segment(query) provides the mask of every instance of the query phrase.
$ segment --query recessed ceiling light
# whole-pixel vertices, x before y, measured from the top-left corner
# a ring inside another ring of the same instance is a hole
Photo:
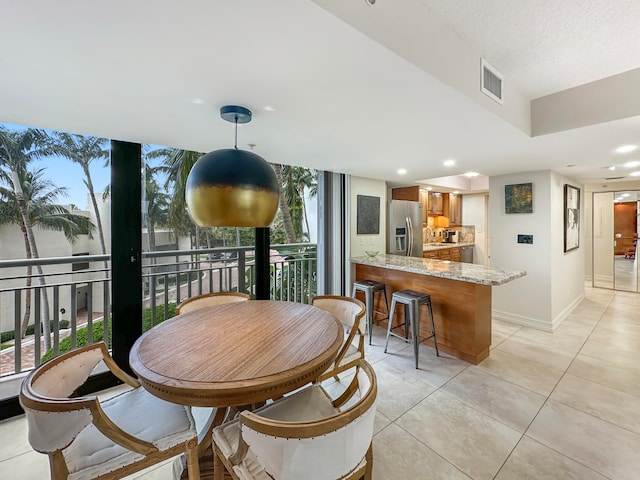
[[[479,173],[475,172],[467,172],[463,174],[470,178],[479,176]]]
[[[190,103],[195,104],[202,104],[205,102],[202,99],[198,98],[193,98],[190,102]]]
[[[640,176],[640,171],[635,171],[633,172],[632,172],[628,175],[633,176]]]
[[[625,167],[630,168],[636,167],[640,165],[640,161],[631,161],[624,164]]]
[[[269,105],[268,105],[264,107],[264,110],[266,111],[273,112],[277,110],[273,107],[274,106]]]
[[[451,159],[448,159],[443,162],[444,167],[445,166],[451,166],[455,165],[455,160]]]
[[[607,168],[611,171],[613,171],[617,168],[614,166],[610,166]]]
[[[637,149],[638,147],[635,145],[624,145],[619,147],[614,150],[618,153],[628,153]]]
[[[451,193],[458,195],[456,194],[459,194],[459,191],[455,191]]]
[[[397,173],[401,175],[403,175],[407,173],[407,170],[403,168],[399,169],[398,169]]]

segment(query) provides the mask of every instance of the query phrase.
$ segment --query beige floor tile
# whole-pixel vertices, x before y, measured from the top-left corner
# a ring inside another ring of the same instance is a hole
[[[372,364],[381,360],[385,360],[388,356],[384,351],[386,336],[386,329],[374,325],[373,330],[372,345],[368,345],[368,335],[365,340],[365,359]],[[410,345],[399,339],[394,337],[390,337],[388,349],[388,353],[395,353],[401,351],[410,347]]]
[[[25,415],[19,416],[7,419],[0,422],[0,461],[25,453],[33,451],[28,440],[28,428]]]
[[[476,367],[469,367],[441,388],[442,391],[475,408],[521,433],[525,431],[545,401],[546,397],[528,390],[489,374]]]
[[[496,331],[505,335],[509,336],[515,333],[522,328],[521,326],[503,321],[492,319],[492,330]]]
[[[496,477],[496,480],[607,480],[605,477],[537,442],[525,436],[519,443]]]
[[[374,421],[374,428],[373,433],[374,435],[381,431],[385,428],[390,424],[391,424],[391,420],[378,411],[376,411],[376,415]]]
[[[632,352],[640,352],[640,335],[637,335],[631,332],[627,329],[622,328],[615,330],[608,329],[604,326],[600,327],[597,327],[584,345],[588,347],[588,343],[605,343],[611,346],[616,347],[622,350],[626,350]]]
[[[499,344],[511,336],[506,334],[505,334],[498,331],[499,330],[492,329],[492,333],[491,348],[492,349],[496,348]]]
[[[532,343],[535,342],[561,351],[568,354],[575,355],[585,342],[592,330],[580,335],[573,334],[566,330],[557,330],[553,333],[544,332],[530,328],[524,327],[511,337],[514,340],[520,340]]]
[[[618,389],[639,397],[640,397],[640,364],[635,368],[625,368],[601,359],[580,354],[576,358],[568,370],[572,375]]]
[[[526,388],[542,395],[548,396],[562,375],[564,371],[550,367],[516,356],[512,355],[497,348],[491,352],[490,357],[484,360],[478,367],[491,374],[520,386]]]
[[[584,342],[588,337],[595,327],[594,325],[585,325],[581,323],[570,320],[566,320],[557,328],[554,334],[565,335],[573,335],[581,338]]]
[[[396,419],[420,402],[435,390],[433,387],[414,377],[387,364],[386,360],[374,364],[378,385],[377,408],[380,413],[392,421]]]
[[[11,480],[38,480],[50,478],[48,456],[34,451],[30,451],[0,462],[0,478]]]
[[[640,435],[636,434],[588,414],[549,399],[528,430],[526,435],[541,443],[607,477],[619,480],[637,480],[640,469]]]
[[[520,438],[521,434],[462,402],[438,390],[395,422],[475,480],[492,479]]]
[[[396,425],[392,424],[375,436],[373,440],[374,455],[373,480],[406,480],[469,480],[470,478],[407,432]]]
[[[550,397],[552,399],[634,432],[640,434],[640,398],[634,396],[625,392],[568,374],[561,379]]]
[[[424,345],[419,345],[419,368],[415,369],[415,363],[413,347],[394,353],[388,354],[385,363],[390,365],[437,388],[441,386],[470,365],[465,362],[444,353],[440,351],[440,356],[435,356],[435,350]]]
[[[592,340],[588,340],[580,351],[579,353],[601,359],[615,364],[622,367],[631,368],[637,368],[640,363],[640,351],[635,351],[623,349],[609,344],[605,341]]]
[[[565,371],[572,361],[577,351],[571,353],[567,353],[558,347],[552,347],[524,338],[511,337],[500,344],[496,349],[524,359],[529,360],[560,370]]]

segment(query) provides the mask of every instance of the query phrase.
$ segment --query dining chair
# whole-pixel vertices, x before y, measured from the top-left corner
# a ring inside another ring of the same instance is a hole
[[[213,439],[215,452],[214,465],[214,480],[222,480],[226,471],[236,480],[268,479],[283,480],[301,479],[310,480],[320,480],[372,478],[373,453],[372,448],[373,429],[376,407],[377,383],[374,371],[368,363],[362,359],[357,362],[353,379],[344,392],[334,399],[320,383],[315,383],[307,387],[257,410],[240,412],[239,418],[214,428]]]
[[[216,292],[195,296],[187,299],[180,303],[176,308],[176,315],[211,306],[235,302],[246,301],[251,299],[250,295],[239,292]]]
[[[361,359],[365,358],[364,345],[366,326],[366,318],[365,316],[366,308],[363,302],[351,297],[332,295],[314,296],[311,302],[312,306],[320,308],[332,314],[343,324],[345,332],[345,339],[332,365],[326,372],[322,374],[318,381],[322,381],[328,378],[334,377],[339,380],[338,374],[353,367]]]
[[[26,413],[29,441],[34,450],[49,455],[51,480],[118,479],[185,452],[190,480],[200,479],[198,457],[199,438],[204,442],[204,432],[210,431],[214,409],[209,409],[208,415],[201,416],[202,424],[195,421],[190,408],[165,401],[151,395],[135,379],[119,368],[110,355],[105,344],[101,342],[69,351],[37,367],[23,381],[20,393],[20,402]],[[115,376],[131,388],[109,399],[101,400],[96,396],[77,396],[77,389],[83,385],[93,370],[102,361]]]

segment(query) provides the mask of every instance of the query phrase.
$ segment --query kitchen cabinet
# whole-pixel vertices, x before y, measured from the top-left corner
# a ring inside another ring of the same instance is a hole
[[[448,207],[449,226],[462,226],[462,196],[459,194],[450,193],[448,196]]]
[[[445,248],[433,250],[423,251],[423,258],[429,258],[434,259],[455,261],[456,262],[460,262],[461,255],[460,254],[460,247],[454,247],[450,248]]]
[[[420,201],[422,204],[422,221],[425,225],[428,221],[428,194],[429,192],[425,190],[420,190]]]
[[[419,186],[415,186],[396,188],[392,189],[392,200],[402,200],[420,202],[420,191]]]
[[[428,215],[444,215],[444,197],[446,195],[439,192],[433,192],[429,191],[428,194]]]

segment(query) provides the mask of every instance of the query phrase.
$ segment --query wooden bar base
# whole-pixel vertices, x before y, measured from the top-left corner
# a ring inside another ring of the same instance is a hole
[[[489,356],[491,341],[491,286],[384,268],[360,264],[356,264],[356,280],[366,279],[384,282],[387,287],[388,304],[391,305],[391,296],[394,291],[409,289],[427,293],[431,296],[438,346],[441,351],[473,364],[477,364]],[[430,328],[426,307],[421,307],[421,330],[426,337]],[[393,326],[404,322],[403,307],[397,305],[393,320]],[[384,311],[382,296],[377,296],[375,309]],[[433,345],[433,340],[426,340],[425,345]],[[358,298],[364,301],[364,297],[361,293]],[[385,321],[380,323],[387,325]]]

